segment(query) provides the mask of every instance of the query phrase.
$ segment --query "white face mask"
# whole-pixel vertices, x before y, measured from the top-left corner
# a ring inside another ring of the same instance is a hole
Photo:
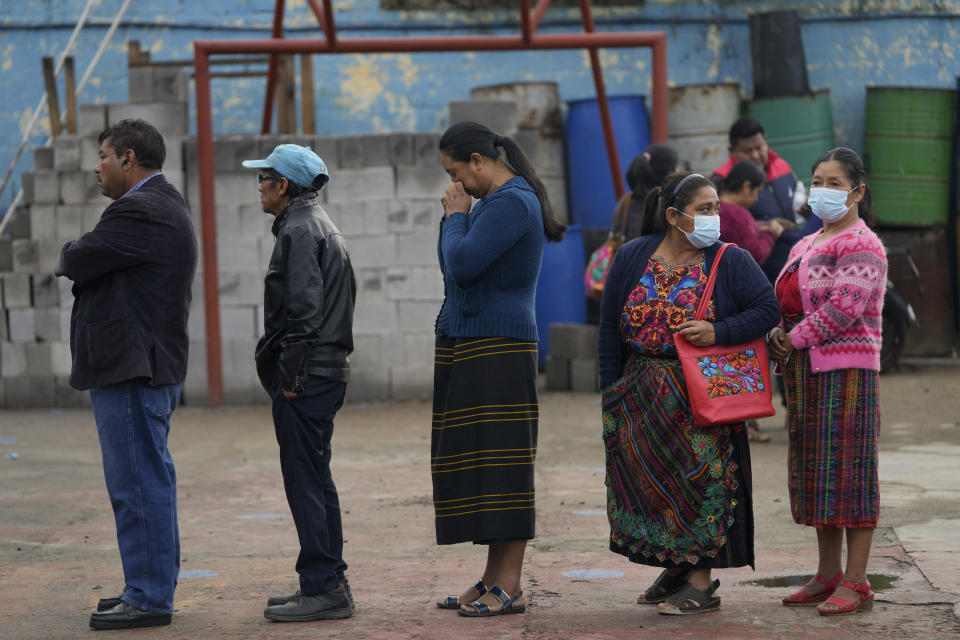
[[[680,214],[693,219],[694,221],[694,228],[693,232],[688,232],[682,229],[678,225],[677,229],[683,232],[689,241],[696,247],[701,249],[710,246],[719,240],[720,234],[720,219],[719,215],[702,215],[692,216],[682,211],[678,210]]]
[[[811,188],[808,203],[813,213],[825,222],[834,222],[842,220],[854,205],[846,206],[848,194],[858,190],[859,186],[849,191],[820,187]]]

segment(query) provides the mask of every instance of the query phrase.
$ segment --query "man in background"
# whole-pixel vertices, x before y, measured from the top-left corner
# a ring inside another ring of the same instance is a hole
[[[766,135],[762,126],[757,120],[750,118],[741,118],[734,122],[729,131],[729,147],[730,159],[711,174],[711,180],[719,184],[739,161],[750,161],[765,171],[766,182],[756,202],[749,209],[757,223],[759,231],[771,231],[771,222],[776,221],[783,229],[768,257],[761,266],[770,281],[774,281],[785,264],[791,248],[799,239],[818,228],[817,219],[811,224],[811,228],[797,229],[795,213],[806,201],[806,191],[802,182],[798,180],[787,162],[768,147]]]

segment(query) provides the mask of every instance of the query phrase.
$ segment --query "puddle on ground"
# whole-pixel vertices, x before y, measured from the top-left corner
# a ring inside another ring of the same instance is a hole
[[[807,575],[792,575],[760,579],[743,582],[744,585],[777,588],[800,587],[811,578]],[[882,591],[891,589],[894,582],[900,578],[895,576],[880,574],[869,574],[867,576],[873,590],[878,591]]]
[[[624,572],[614,570],[594,569],[583,569],[579,570],[572,570],[563,572],[564,576],[575,579],[607,579],[623,577]]]
[[[194,578],[213,577],[219,575],[218,571],[202,570],[180,570],[178,577],[181,578]]]

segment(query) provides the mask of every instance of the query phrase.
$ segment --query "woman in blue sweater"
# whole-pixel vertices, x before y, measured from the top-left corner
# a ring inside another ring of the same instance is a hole
[[[675,173],[648,194],[644,207],[644,228],[653,232],[623,245],[610,268],[602,300],[598,350],[600,380],[603,391],[603,435],[605,444],[611,550],[637,563],[664,568],[654,583],[636,600],[641,603],[660,603],[659,613],[681,615],[717,610],[721,599],[714,594],[720,582],[711,580],[711,569],[754,565],[750,461],[746,429],[743,423],[712,427],[695,427],[689,407],[686,386],[674,343],[674,333],[681,333],[695,346],[741,343],[762,336],[779,321],[779,307],[771,285],[748,252],[730,246],[720,262],[712,303],[703,321],[692,320],[719,249],[718,195],[711,182],[698,174]]]
[[[525,600],[519,585],[526,541],[534,536],[535,515],[534,480],[538,416],[537,387],[537,336],[534,306],[537,279],[545,240],[560,241],[566,227],[555,220],[544,187],[516,142],[474,122],[462,122],[451,126],[440,139],[441,162],[452,181],[441,200],[445,213],[441,223],[438,252],[446,296],[436,322],[436,349],[431,464],[438,545],[470,541],[488,546],[486,568],[477,584],[436,604],[442,608],[457,609],[460,615],[477,617],[525,612]],[[471,210],[472,197],[479,201]]]

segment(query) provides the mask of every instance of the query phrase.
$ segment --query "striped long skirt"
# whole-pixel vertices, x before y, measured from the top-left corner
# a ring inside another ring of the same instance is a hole
[[[534,464],[537,444],[538,406],[536,390],[537,344],[508,338],[454,338],[438,337],[436,341],[431,457],[437,544],[449,544],[470,541],[481,545],[534,537],[535,527]]]
[[[606,450],[606,479],[611,551],[627,556],[634,563],[664,567],[722,568],[754,565],[754,553],[750,455],[744,423],[699,428],[693,424],[684,377],[678,360],[633,355],[628,361],[624,376],[603,391],[603,434]]]
[[[798,350],[793,353],[783,373],[788,410],[789,448],[789,487],[792,515],[797,523],[816,527],[873,528],[877,526],[879,510],[878,467],[878,442],[880,423],[878,400],[878,372],[864,369],[841,369],[819,373],[811,372],[808,350]]]

